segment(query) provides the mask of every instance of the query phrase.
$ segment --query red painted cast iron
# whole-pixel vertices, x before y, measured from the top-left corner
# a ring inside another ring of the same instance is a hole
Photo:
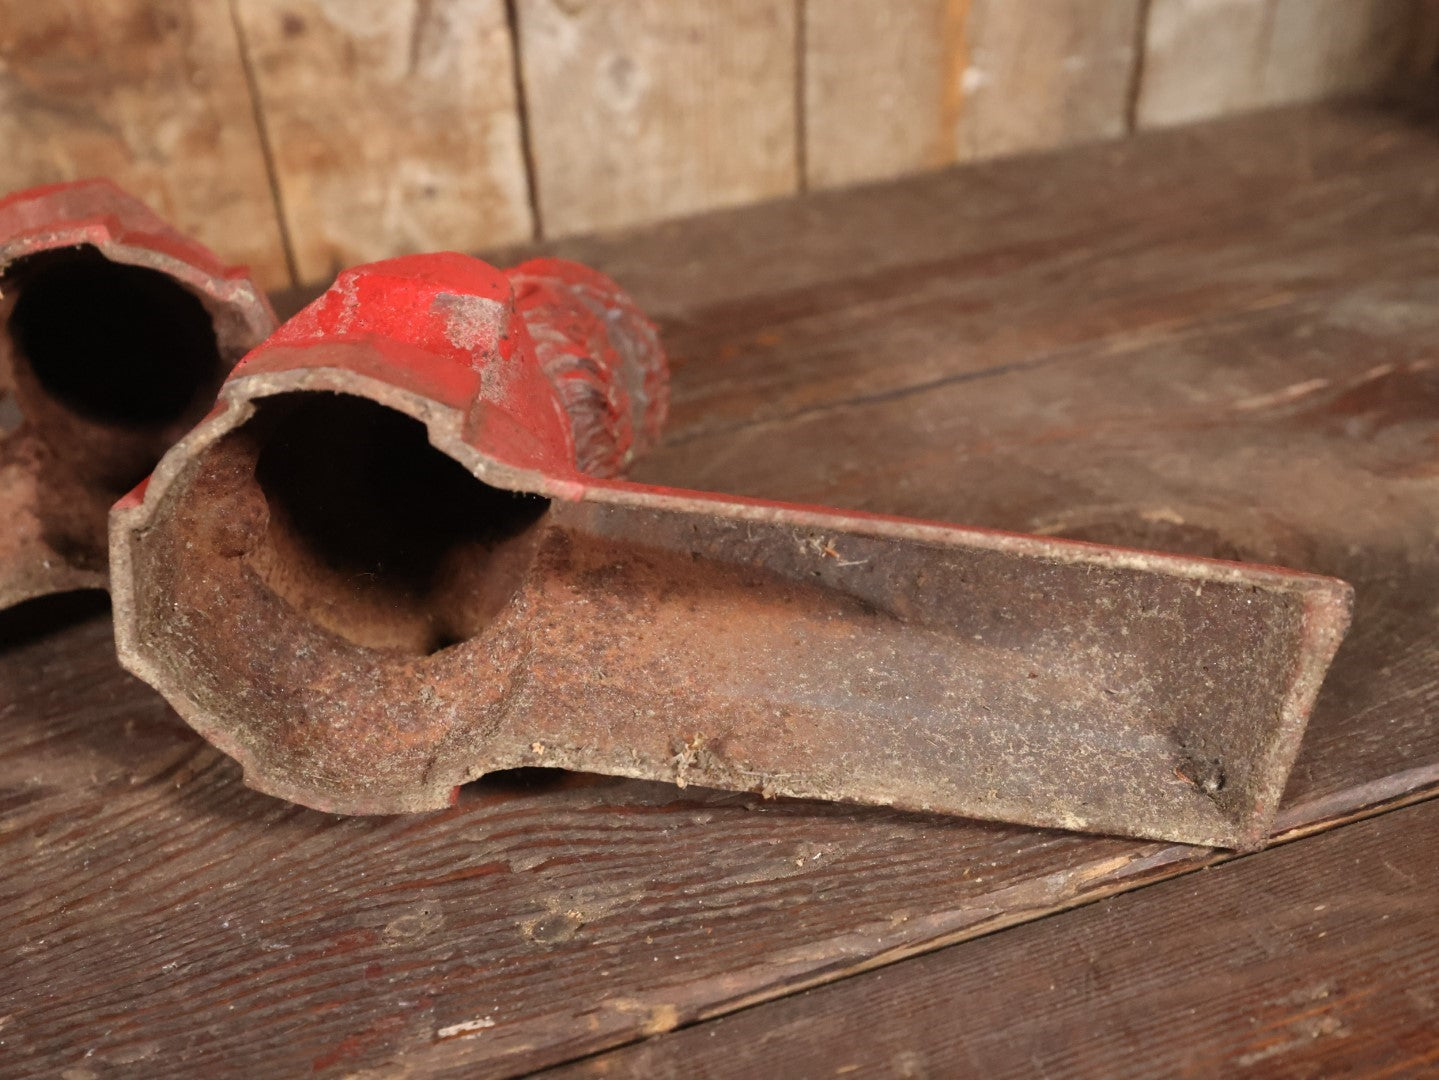
[[[103,180],[35,188],[0,199],[0,518],[0,609],[41,594],[105,584],[107,563],[106,515],[112,503],[148,473],[166,448],[209,409],[225,373],[276,325],[267,300],[242,268],[226,268],[211,252],[176,232],[140,203]]]
[[[610,280],[575,264],[541,259],[504,272],[460,255],[397,258],[350,271],[233,370],[212,413],[167,453],[149,480],[114,509],[112,547],[117,642],[124,665],[159,689],[197,730],[240,762],[252,786],[326,811],[384,813],[442,808],[466,780],[509,766],[556,766],[764,793],[847,800],[1034,824],[1232,846],[1263,843],[1325,668],[1347,626],[1350,594],[1343,582],[1296,572],[627,483],[617,476],[657,435],[664,411],[665,365],[653,327]]]

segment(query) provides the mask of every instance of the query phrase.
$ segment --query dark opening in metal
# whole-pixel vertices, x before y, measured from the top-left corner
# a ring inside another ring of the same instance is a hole
[[[17,293],[6,327],[18,354],[29,366],[41,388],[68,409],[93,421],[132,427],[163,426],[182,417],[204,397],[207,404],[223,374],[212,317],[198,297],[168,275],[154,269],[112,262],[91,245],[33,254],[12,264],[5,273],[4,287]]]
[[[294,393],[267,400],[261,405],[254,474],[268,511],[265,543],[249,557],[268,586],[302,614],[358,644],[421,656],[473,637],[512,596],[532,554],[532,528],[548,506],[548,500],[490,487],[430,444],[423,423],[364,398],[328,393]]]

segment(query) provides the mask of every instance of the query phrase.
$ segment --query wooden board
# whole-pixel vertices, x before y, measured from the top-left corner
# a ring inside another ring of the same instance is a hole
[[[785,203],[708,216],[684,225],[690,252],[676,259],[673,233],[649,229],[610,239],[564,241],[549,250],[603,267],[662,322],[677,377],[664,454],[705,437],[711,452],[738,428],[768,429],[827,407],[925,393],[1036,356],[1062,355],[1087,341],[1135,347],[1252,309],[1261,313],[1302,298],[1303,290],[1342,287],[1375,256],[1350,242],[1382,216],[1383,241],[1425,249],[1432,198],[1422,178],[1431,165],[1426,144],[1435,120],[1394,118],[1376,109],[1331,107],[1262,115],[1068,151],[1061,170],[1031,161],[997,161],[910,181],[885,198],[871,191],[815,193],[796,208]],[[1420,193],[1412,208],[1378,188],[1397,174]],[[658,456],[648,461],[676,483],[692,463]],[[775,251],[804,251],[802,276]],[[501,262],[529,252],[499,252]]]
[[[1432,370],[1439,277],[1433,124],[1368,112],[1311,109],[1144,137],[1136,141],[720,214],[617,238],[555,245],[613,272],[660,316],[677,355],[675,428],[644,469],[645,477],[985,524],[1041,523],[1057,531],[1195,550],[1239,543],[1354,570],[1361,590],[1357,628],[1323,694],[1280,817],[1291,837],[1439,787],[1436,671]],[[241,788],[236,769],[184,730],[152,693],[115,670],[104,613],[58,604],[0,619],[0,1012],[5,1050],[29,1072],[140,1067],[151,1077],[243,1068],[254,1074],[499,1075],[557,1064],[1215,862],[1210,851],[594,778],[527,774],[470,785],[454,810],[420,819],[338,819],[286,806]],[[1282,501],[1256,523],[1238,513],[1274,495]],[[1364,510],[1357,522],[1325,519],[1322,507]],[[1351,552],[1358,529],[1390,530]],[[1342,470],[1317,488],[1322,465]]]
[[[721,5],[702,0],[636,0],[623,4],[568,0],[519,0],[516,4],[528,125],[540,219],[545,235],[555,236],[652,220],[786,194],[798,186],[795,101],[796,16],[794,0],[734,0]]]
[[[1138,41],[1139,0],[1045,0],[1038,4],[1019,5],[1002,0],[972,0],[965,33],[967,55],[959,87],[960,99],[955,134],[958,160],[969,160],[1120,136],[1127,132],[1127,109]]]
[[[1049,0],[1019,5],[1002,0],[923,0],[915,4],[877,5],[860,0],[810,0],[805,5],[805,121],[808,186],[821,188],[902,175],[948,163],[1124,135],[1139,29],[1139,0]]]
[[[1152,0],[1145,39],[1143,75],[1137,101],[1136,118],[1141,128],[1182,123],[1250,109],[1372,91],[1431,67],[1436,33],[1432,0]]]
[[[188,3],[183,0],[60,0],[52,3],[0,0],[0,192],[73,179],[108,177],[148,203],[176,227],[195,236],[229,262],[249,264],[262,284],[272,289],[290,284],[279,223],[273,206],[262,147],[233,23],[224,2]]]
[[[917,0],[911,3],[878,5],[860,0],[807,0],[803,5],[803,86],[806,186],[815,189],[893,178],[954,161],[953,117],[945,117],[946,106],[955,96],[949,91],[962,75],[962,46],[967,0]]]
[[[299,280],[327,283],[341,267],[411,252],[478,248],[528,238],[532,232],[511,42],[503,0],[234,0],[274,161],[278,191]]]
[[[1439,802],[1429,802],[1292,846],[897,965],[547,1073],[554,1077],[646,1077],[655,1080],[766,1076],[1266,1076],[1432,1076],[1439,1052]]]

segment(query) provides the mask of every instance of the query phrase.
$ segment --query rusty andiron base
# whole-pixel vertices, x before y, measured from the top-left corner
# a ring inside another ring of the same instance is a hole
[[[554,766],[728,789],[871,804],[1238,848],[1263,844],[1322,676],[1349,622],[1350,588],[1338,580],[1291,571],[629,483],[616,477],[656,437],[664,413],[665,365],[653,327],[609,279],[576,264],[540,259],[504,273],[460,254],[404,257],[355,269],[246,357],[223,384],[215,410],[166,454],[150,478],[112,513],[112,565],[117,641],[123,664],[161,691],[192,726],[240,762],[253,787],[320,809],[351,814],[420,811],[447,806],[460,785],[494,769]]]
[[[276,326],[265,296],[242,268],[226,268],[211,252],[171,229],[145,206],[103,180],[24,190],[0,201],[0,520],[0,609],[43,594],[106,584],[107,515],[112,503],[147,475],[166,448],[207,412],[227,371]]]

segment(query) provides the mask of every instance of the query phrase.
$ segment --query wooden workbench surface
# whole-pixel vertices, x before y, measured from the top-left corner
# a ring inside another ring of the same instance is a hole
[[[605,1075],[946,1075],[1417,1072],[1439,1052],[1439,804],[1418,804],[1439,789],[1439,551],[1439,126],[1432,118],[1349,107],[1280,112],[850,192],[822,194],[555,248],[612,272],[661,321],[674,361],[674,409],[665,443],[638,471],[643,480],[1292,565],[1342,575],[1357,586],[1356,622],[1323,691],[1279,818],[1279,845],[1243,860],[1209,850],[534,771],[470,784],[452,810],[415,818],[342,820],[245,790],[236,767],[189,732],[152,692],[116,669],[104,603],[94,596],[39,601],[0,619],[0,1075],[485,1076],[549,1068]]]

